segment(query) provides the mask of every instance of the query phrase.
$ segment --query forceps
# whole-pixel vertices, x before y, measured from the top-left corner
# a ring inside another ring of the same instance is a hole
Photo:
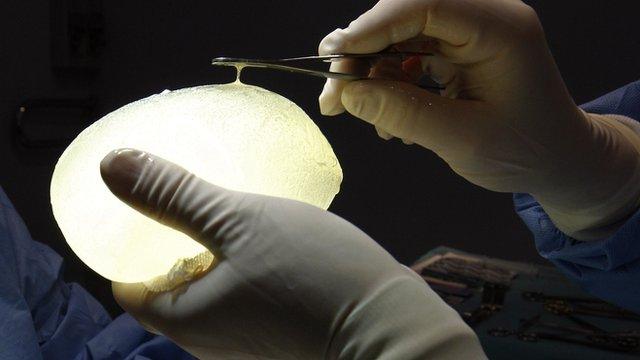
[[[212,65],[217,66],[230,66],[239,68],[248,67],[273,69],[332,79],[345,80],[360,80],[369,79],[368,77],[351,74],[311,69],[305,65],[321,62],[328,63],[345,59],[379,60],[385,58],[395,58],[404,59],[415,56],[431,56],[435,55],[431,53],[411,52],[381,52],[369,54],[340,54],[317,56],[307,56],[290,58],[272,59],[249,59],[226,57],[220,57],[212,59]],[[301,66],[295,66],[296,62],[302,64]],[[432,88],[443,89],[440,87],[430,87]]]

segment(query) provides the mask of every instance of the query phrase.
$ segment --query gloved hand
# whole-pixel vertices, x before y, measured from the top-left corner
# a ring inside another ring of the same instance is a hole
[[[120,305],[146,326],[166,336],[197,357],[230,359],[243,358],[296,359],[330,358],[349,359],[476,359],[485,357],[474,334],[462,321],[456,312],[450,308],[413,272],[400,264],[363,232],[338,216],[310,205],[286,199],[230,191],[205,182],[172,163],[136,150],[120,150],[108,155],[101,163],[102,176],[111,191],[123,201],[153,219],[184,232],[213,252],[218,258],[218,264],[203,276],[171,292],[150,293],[143,284],[113,284],[113,292]]]
[[[431,52],[436,55],[409,59],[403,63],[386,60],[371,67],[354,60],[332,63],[332,71],[360,73],[383,79],[350,82],[328,80],[319,100],[322,113],[335,116],[345,110],[375,126],[382,137],[398,137],[409,143],[413,142],[433,151],[448,163],[454,171],[473,183],[494,191],[532,193],[559,228],[569,235],[584,240],[599,238],[615,230],[615,224],[638,207],[640,199],[640,138],[618,117],[586,114],[577,107],[568,92],[547,46],[543,30],[533,9],[518,0],[381,0],[377,5],[354,21],[345,29],[338,29],[323,39],[319,47],[319,54],[378,52],[390,47],[400,50]],[[412,83],[425,73],[447,88],[438,95],[422,90]]]

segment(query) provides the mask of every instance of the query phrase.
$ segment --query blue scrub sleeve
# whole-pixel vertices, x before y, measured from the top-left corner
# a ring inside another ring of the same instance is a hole
[[[571,238],[559,231],[537,201],[530,194],[513,194],[516,211],[533,234],[538,252],[545,258],[551,261],[569,277],[577,282],[588,292],[598,297],[640,314],[640,210],[631,216],[619,229],[616,233],[607,238],[594,241],[582,242]],[[592,113],[623,115],[640,122],[640,81],[636,81],[588,103],[581,106],[585,111]],[[631,128],[640,129],[640,123],[628,123]]]
[[[2,189],[0,187],[0,360],[9,359],[166,359],[192,359],[194,358],[164,337],[154,335],[146,331],[126,313],[113,321],[103,307],[90,294],[77,284],[64,282],[62,277],[63,263],[62,258],[46,245],[33,241],[25,225]]]

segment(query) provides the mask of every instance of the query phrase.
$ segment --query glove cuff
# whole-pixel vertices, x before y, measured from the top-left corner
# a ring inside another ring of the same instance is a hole
[[[556,176],[554,190],[547,194],[532,194],[537,198],[556,225],[562,232],[573,238],[586,241],[600,239],[611,235],[640,205],[640,136],[637,131],[640,127],[632,126],[634,120],[618,115],[585,114],[591,130],[592,139],[585,150],[576,149],[577,155],[572,164],[568,164],[568,169]]]

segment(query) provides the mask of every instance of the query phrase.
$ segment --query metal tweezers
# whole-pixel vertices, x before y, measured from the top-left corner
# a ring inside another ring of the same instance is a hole
[[[212,59],[212,65],[219,66],[246,67],[266,68],[285,71],[326,78],[344,80],[358,80],[369,79],[367,77],[351,74],[311,69],[305,66],[295,66],[294,63],[306,64],[320,62],[330,62],[349,59],[376,60],[384,58],[398,58],[403,59],[415,56],[433,56],[433,53],[407,52],[383,52],[368,54],[341,54],[318,56],[310,56],[276,59],[249,59],[225,57],[220,57]]]

